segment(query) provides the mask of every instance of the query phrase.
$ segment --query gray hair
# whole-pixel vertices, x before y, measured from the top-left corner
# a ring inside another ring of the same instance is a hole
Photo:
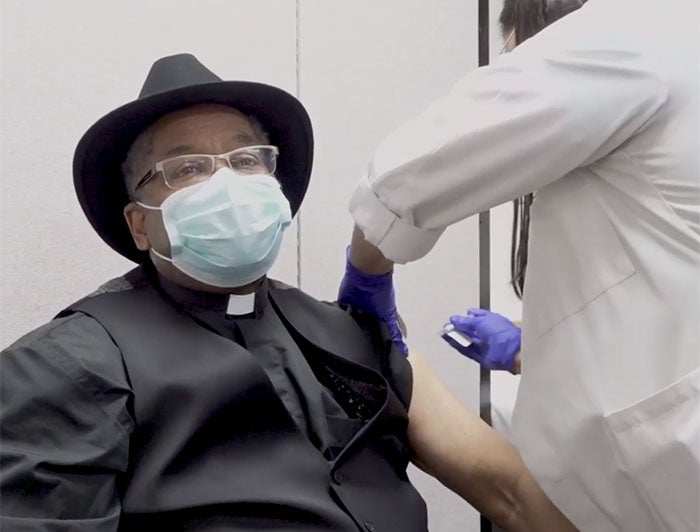
[[[152,154],[155,129],[155,122],[140,133],[131,146],[121,167],[128,195],[131,200],[135,199],[135,190],[136,186],[142,177],[145,170],[143,167],[146,160]],[[263,144],[270,144],[270,137],[260,121],[255,116],[244,115],[249,122],[254,132]]]

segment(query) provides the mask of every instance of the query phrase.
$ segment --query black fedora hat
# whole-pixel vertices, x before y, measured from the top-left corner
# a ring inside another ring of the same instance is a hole
[[[190,54],[180,54],[159,59],[153,65],[137,99],[111,112],[100,119],[83,135],[76,148],[73,163],[74,186],[81,206],[90,223],[104,241],[122,255],[136,262],[143,262],[147,255],[136,248],[123,216],[123,209],[129,201],[121,169],[121,165],[136,137],[159,118],[175,110],[202,103],[215,103],[229,106],[258,119],[270,136],[270,142],[278,147],[280,152],[276,174],[291,205],[293,214],[298,211],[308,186],[311,172],[313,155],[313,137],[311,124],[305,109],[297,99],[281,89],[260,83],[241,81],[223,81]]]

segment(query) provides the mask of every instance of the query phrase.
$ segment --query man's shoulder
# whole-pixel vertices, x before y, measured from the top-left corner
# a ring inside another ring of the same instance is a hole
[[[326,310],[330,312],[344,314],[362,328],[366,333],[370,331],[374,334],[379,333],[387,337],[389,334],[384,323],[380,321],[374,316],[356,309],[351,306],[345,305],[335,301],[321,300],[309,294],[298,288],[278,280],[268,279],[270,292],[271,291],[274,297],[275,293],[283,295],[287,294],[299,300]]]
[[[282,312],[288,311],[287,316],[308,339],[316,339],[321,346],[327,345],[329,351],[374,369],[385,377],[403,405],[409,408],[412,392],[412,370],[406,358],[392,341],[388,327],[374,316],[360,311],[350,306],[319,300],[297,288],[275,280],[270,280],[270,289],[273,297],[279,304],[285,295],[291,296],[288,301],[293,304],[282,308]],[[353,349],[346,351],[347,356],[333,348],[342,348],[350,342]],[[296,312],[302,307],[310,312],[302,320]],[[365,341],[357,341],[356,333],[364,337]],[[340,331],[345,331],[347,335],[339,336]],[[361,345],[365,345],[367,349],[357,349]]]
[[[131,389],[120,351],[107,332],[98,321],[83,313],[77,312],[72,314],[56,318],[23,336],[0,353],[0,386],[10,398],[3,407],[5,411],[22,408],[31,401],[38,400],[56,411],[90,413],[91,418],[98,409],[120,424],[122,434],[129,433],[134,425],[125,405]]]
[[[344,338],[352,338],[352,330],[362,335],[368,341],[367,346],[378,359],[384,360],[394,348],[387,326],[374,316],[338,302],[321,301],[297,288],[275,280],[271,280],[269,285],[272,298],[279,306],[282,313],[303,332],[307,333],[311,337],[328,338],[320,332],[318,326],[322,325],[333,329],[332,337],[337,338],[337,332],[345,331],[350,335]]]
[[[338,302],[321,300],[297,287],[275,279],[268,279],[268,287],[273,296],[276,294],[286,295],[298,298],[312,304],[320,305],[329,308],[337,309],[341,308]]]
[[[299,290],[298,288],[278,280],[270,278],[268,278],[268,282],[271,289],[280,290]]]
[[[63,351],[63,346],[69,347],[66,353],[76,351],[75,347],[95,346],[114,346],[112,339],[102,325],[95,319],[89,315],[76,309],[80,303],[104,294],[128,291],[138,286],[139,282],[132,271],[126,274],[109,280],[81,299],[68,306],[50,321],[25,334],[2,351],[3,355],[9,352],[28,351]]]
[[[109,280],[90,293],[79,301],[84,301],[104,294],[119,293],[130,291],[134,289],[149,285],[150,283],[142,267],[137,267],[122,275]]]
[[[122,292],[132,290],[135,286],[134,280],[130,280],[125,274],[105,282],[87,296],[88,299],[102,294],[109,293]]]
[[[93,309],[96,301],[101,305],[103,304],[102,297],[108,296],[106,300],[108,303],[111,296],[125,294],[138,293],[140,288],[148,287],[152,284],[141,267],[138,267],[122,275],[109,280],[104,283],[85,296],[65,307],[55,318],[61,318],[76,313],[83,313],[91,316],[93,315],[90,309]]]
[[[21,374],[32,381],[44,382],[40,379],[57,379],[61,374],[66,376],[96,397],[102,394],[103,384],[108,382],[111,389],[128,388],[127,380],[120,351],[107,332],[98,321],[85,314],[78,312],[54,319],[23,336],[0,353],[0,362],[3,385],[7,384],[6,380]]]
[[[112,343],[111,338],[97,320],[81,312],[71,314],[55,318],[49,322],[33,330],[21,337],[12,344],[3,350],[3,354],[13,351],[30,350],[39,350],[46,346],[55,346],[72,343],[90,341],[94,343]]]

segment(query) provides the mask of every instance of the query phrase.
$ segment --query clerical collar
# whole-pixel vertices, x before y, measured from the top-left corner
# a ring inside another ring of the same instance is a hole
[[[230,294],[227,306],[226,313],[227,316],[243,316],[254,312],[255,308],[256,293],[252,291],[252,293],[240,295]]]
[[[158,273],[157,278],[158,283],[164,292],[178,305],[187,311],[208,310],[233,318],[240,317],[259,317],[263,311],[267,301],[268,283],[266,277],[258,281],[254,292],[242,295],[206,292],[193,290],[174,283]]]

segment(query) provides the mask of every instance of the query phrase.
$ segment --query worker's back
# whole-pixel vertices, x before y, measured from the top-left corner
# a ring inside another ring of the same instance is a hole
[[[548,61],[566,57],[572,76],[586,76],[593,103],[610,116],[610,138],[605,145],[566,177],[538,190],[532,214],[532,232],[524,304],[523,375],[514,417],[515,439],[527,461],[556,503],[582,530],[697,530],[700,526],[697,505],[700,494],[698,451],[700,447],[700,327],[700,174],[698,25],[700,10],[697,1],[591,0],[585,7],[522,45],[522,53],[537,55],[538,47],[561,46]],[[624,116],[606,107],[606,84],[633,84],[639,87],[639,110]],[[645,121],[621,136],[625,123],[646,113]],[[580,136],[584,144],[587,131],[569,131],[567,135]],[[600,91],[589,80],[597,77],[601,80]]]

